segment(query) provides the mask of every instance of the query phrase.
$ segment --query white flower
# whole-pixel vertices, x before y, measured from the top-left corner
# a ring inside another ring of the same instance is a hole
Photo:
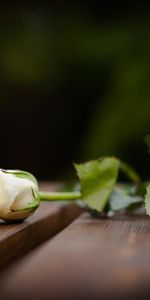
[[[27,172],[22,171],[18,170],[6,170],[0,169],[0,219],[7,221],[23,220],[27,218],[38,206],[40,201],[39,199],[38,192],[38,184],[36,180],[33,175]]]

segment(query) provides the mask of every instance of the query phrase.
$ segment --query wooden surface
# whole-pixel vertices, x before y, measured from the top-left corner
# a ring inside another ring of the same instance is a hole
[[[21,256],[38,245],[51,237],[56,234],[70,223],[79,213],[79,209],[75,206],[71,205],[67,206],[62,206],[46,203],[42,203],[38,209],[34,214],[34,215],[29,218],[24,222],[20,224],[7,224],[3,222],[0,223],[0,268],[4,267],[7,264],[13,261]]]
[[[41,203],[39,208],[35,212],[34,214],[22,223],[18,224],[8,224],[0,220],[0,269],[5,266],[9,263],[15,260],[54,235],[56,234],[65,227],[78,216],[81,210],[76,206],[71,204],[69,205],[63,205],[52,203]],[[57,187],[57,185],[40,184],[43,190],[49,190],[53,189],[54,191]]]
[[[117,217],[114,219],[92,219],[88,213],[84,213],[71,224],[57,235],[52,240],[48,241],[20,260],[13,266],[1,274],[0,283],[1,299],[40,299],[38,300],[47,299],[109,299],[149,299],[150,295],[150,218],[141,216],[133,217]]]

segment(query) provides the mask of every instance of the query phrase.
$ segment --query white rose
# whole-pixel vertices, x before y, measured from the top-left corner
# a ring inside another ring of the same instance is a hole
[[[30,173],[18,170],[6,170],[0,169],[0,219],[7,221],[23,220],[27,218],[31,214],[33,213],[35,209],[39,206],[40,201],[38,191],[38,184],[34,176]]]

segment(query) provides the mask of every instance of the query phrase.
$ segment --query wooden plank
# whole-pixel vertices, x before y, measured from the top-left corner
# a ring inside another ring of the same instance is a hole
[[[48,203],[42,203],[39,208],[34,215],[29,218],[24,222],[20,224],[6,224],[3,222],[0,223],[0,268],[4,267],[7,264],[13,261],[23,255],[27,252],[56,234],[70,223],[78,215],[80,210],[77,206],[73,205],[65,206],[61,206]]]
[[[0,268],[4,267],[8,263],[13,261],[35,247],[41,243],[45,241],[61,230],[66,226],[78,216],[81,209],[74,205],[61,205],[53,203],[41,203],[40,207],[36,211],[35,213],[21,224],[7,224],[0,220]],[[46,183],[41,184],[42,190],[51,189],[55,190],[59,186],[53,184],[52,186]]]
[[[14,266],[1,275],[0,282],[1,299],[85,299],[115,299],[125,299],[146,299],[146,296],[150,296],[150,219],[146,217],[126,217],[124,218],[118,217],[114,219],[95,219],[90,217],[88,213],[85,213],[66,228],[50,241],[48,241],[22,259]]]

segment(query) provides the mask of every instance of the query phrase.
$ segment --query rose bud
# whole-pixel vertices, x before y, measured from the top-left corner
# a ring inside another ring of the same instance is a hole
[[[20,221],[25,219],[31,215],[39,205],[40,202],[38,188],[38,184],[34,176],[28,172],[17,170],[6,170],[0,169],[0,218],[8,222],[16,221],[16,220]]]

